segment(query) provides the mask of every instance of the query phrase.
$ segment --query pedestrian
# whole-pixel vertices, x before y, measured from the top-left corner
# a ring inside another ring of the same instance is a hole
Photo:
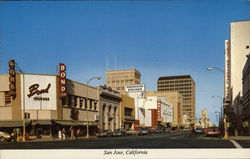
[[[58,137],[60,141],[62,138],[62,134],[61,129],[59,129],[58,133]]]
[[[80,132],[81,133],[80,129],[81,128],[77,129],[77,138],[81,137],[80,136]]]
[[[62,138],[64,141],[66,136],[65,135],[66,133],[64,127],[62,130]]]
[[[75,139],[74,133],[74,129],[72,125],[70,129],[71,135],[70,139],[71,137],[71,139]]]

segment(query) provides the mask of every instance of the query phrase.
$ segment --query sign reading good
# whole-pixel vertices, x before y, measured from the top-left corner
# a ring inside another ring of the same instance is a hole
[[[9,83],[10,95],[14,97],[16,96],[16,79],[15,66],[15,62],[14,60],[10,60],[9,63]]]
[[[125,86],[125,88],[126,92],[140,92],[145,91],[145,85],[143,84],[139,84],[137,85],[131,85]]]
[[[66,65],[62,63],[60,63],[59,66],[60,75],[59,76],[59,82],[60,94],[60,98],[63,98],[67,96],[66,89],[66,71],[65,73],[66,69]]]
[[[158,121],[161,121],[162,120],[161,115],[161,100],[157,100],[157,111]]]
[[[39,95],[45,93],[49,93],[49,89],[51,86],[50,82],[47,86],[47,88],[39,90],[38,87],[39,89],[39,84],[34,84],[29,87],[29,94],[27,95],[29,98],[36,94],[37,95]],[[34,100],[42,100],[49,101],[49,97],[43,98],[45,97],[34,97]]]

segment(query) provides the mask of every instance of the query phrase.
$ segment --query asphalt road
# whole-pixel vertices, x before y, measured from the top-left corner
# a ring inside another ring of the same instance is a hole
[[[134,148],[143,149],[161,149],[184,148],[236,148],[230,140],[226,140],[215,137],[205,137],[202,135],[195,135],[190,133],[186,133],[182,132],[183,133],[169,134],[160,135],[144,136],[137,136],[121,137],[105,138],[101,138],[85,140],[76,140],[54,141],[46,141],[18,142],[10,143],[12,142],[0,143],[0,149],[124,149],[130,149]],[[239,145],[240,143],[243,148],[250,148],[250,142],[246,141],[239,141]]]

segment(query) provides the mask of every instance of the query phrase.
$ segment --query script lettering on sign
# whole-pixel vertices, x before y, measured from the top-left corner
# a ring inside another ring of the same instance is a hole
[[[29,87],[29,94],[27,95],[29,98],[36,94],[37,95],[39,95],[45,93],[49,93],[49,89],[51,86],[50,82],[47,87],[47,88],[39,90],[38,87],[39,89],[39,84],[34,84]]]
[[[9,83],[10,95],[13,97],[17,96],[16,95],[16,77],[15,66],[15,62],[14,60],[10,60],[9,63]]]
[[[66,69],[66,65],[62,63],[60,63],[59,66],[59,72],[60,70],[59,79],[59,85],[60,91],[59,89],[60,93],[60,98],[63,98],[67,96],[66,89],[66,71],[65,73]]]

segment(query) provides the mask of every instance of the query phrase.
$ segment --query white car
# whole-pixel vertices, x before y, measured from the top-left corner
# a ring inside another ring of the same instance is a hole
[[[10,134],[6,132],[0,131],[0,142],[10,141],[9,140],[11,139],[11,135]]]

